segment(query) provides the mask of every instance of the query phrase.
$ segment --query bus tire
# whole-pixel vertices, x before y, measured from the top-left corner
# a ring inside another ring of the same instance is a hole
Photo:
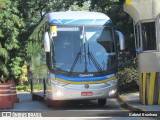
[[[101,106],[105,106],[106,105],[106,101],[108,100],[104,99],[98,99],[98,105]]]

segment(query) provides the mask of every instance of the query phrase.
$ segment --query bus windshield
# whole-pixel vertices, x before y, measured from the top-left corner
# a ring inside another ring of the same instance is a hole
[[[115,69],[116,60],[116,56],[113,37],[112,30],[110,27],[102,26],[57,26],[57,31],[56,36],[53,37],[52,42],[52,66],[54,70],[62,72],[75,73],[99,73],[104,72],[108,70]]]

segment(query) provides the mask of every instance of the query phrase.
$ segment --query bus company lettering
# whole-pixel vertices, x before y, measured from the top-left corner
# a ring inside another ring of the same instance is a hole
[[[79,74],[79,77],[93,77],[95,75],[91,74]]]

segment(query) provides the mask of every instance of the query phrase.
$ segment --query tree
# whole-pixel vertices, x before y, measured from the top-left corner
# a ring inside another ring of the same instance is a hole
[[[0,44],[0,75],[1,77],[4,73],[4,75],[8,75],[8,73],[9,75],[8,70],[5,64],[7,63],[9,56],[8,58],[8,53],[6,49],[1,47],[3,46]]]
[[[14,0],[10,1],[11,0],[1,0],[0,3],[0,38],[0,59],[0,76],[3,75],[5,76],[12,75],[10,76],[19,75],[19,72],[17,72],[13,73],[11,69],[14,65],[13,61],[14,63],[16,59],[17,56],[21,57],[20,56],[18,52],[20,47],[18,46],[20,45],[19,42],[18,37],[20,29],[23,23],[21,18],[18,15],[19,12],[17,8],[18,2]],[[15,58],[15,60],[13,60],[14,58]]]
[[[133,22],[131,17],[125,12],[124,13],[123,6],[123,5],[118,3],[117,0],[92,0],[91,3],[91,5],[90,10],[93,11],[98,11],[104,13],[110,17],[114,25],[114,28],[117,30],[121,31],[124,35],[125,36],[127,49],[131,50],[129,51],[134,51],[134,41]],[[120,2],[124,3],[122,2],[125,2],[121,0]]]
[[[21,80],[20,83],[22,85],[27,85],[28,80],[27,75],[27,62],[25,60],[24,63],[22,67],[22,72],[19,79]]]
[[[90,5],[91,4],[87,1],[82,3],[81,2],[82,6],[79,5],[78,2],[74,2],[74,4],[69,7],[69,10],[74,11],[89,11]]]

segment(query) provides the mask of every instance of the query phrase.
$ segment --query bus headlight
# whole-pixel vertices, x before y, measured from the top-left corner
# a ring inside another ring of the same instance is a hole
[[[63,96],[63,93],[60,91],[56,91],[56,96],[61,97]]]
[[[110,96],[116,93],[117,90],[115,89],[116,90],[112,90],[109,92],[109,96]]]

